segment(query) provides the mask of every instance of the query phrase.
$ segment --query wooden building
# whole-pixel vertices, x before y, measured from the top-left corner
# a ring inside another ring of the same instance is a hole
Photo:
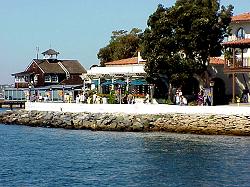
[[[34,88],[47,86],[54,85],[79,85],[83,83],[82,79],[79,76],[86,72],[85,68],[80,64],[78,60],[66,60],[56,59],[60,52],[50,49],[42,53],[44,57],[43,59],[33,59],[32,61],[25,70],[25,71],[12,74],[12,76],[15,76],[15,88],[26,88],[30,87],[30,86]]]

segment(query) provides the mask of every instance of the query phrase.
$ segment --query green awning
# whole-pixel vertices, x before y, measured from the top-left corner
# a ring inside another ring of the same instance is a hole
[[[108,86],[112,84],[113,83],[109,80],[100,84],[102,85],[100,86]]]
[[[127,83],[124,81],[120,80],[116,80],[115,79],[114,84],[125,85]]]
[[[136,85],[134,86],[144,85],[148,85],[148,82],[144,79],[135,79],[137,80],[132,80],[130,83],[130,85]]]

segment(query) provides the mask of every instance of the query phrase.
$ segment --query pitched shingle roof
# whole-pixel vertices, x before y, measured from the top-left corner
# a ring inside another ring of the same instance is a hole
[[[64,67],[68,70],[70,74],[79,74],[86,73],[86,71],[83,67],[79,62],[80,61],[74,60],[65,60],[47,59],[34,59],[34,60],[44,72],[45,73],[49,73],[64,74],[65,72],[59,64],[60,61]]]
[[[241,14],[233,16],[232,17],[232,22],[239,22],[246,21],[250,21],[250,12]]]
[[[61,54],[53,49],[49,49],[47,50],[41,54],[45,55],[56,55]]]
[[[106,66],[115,65],[125,65],[138,64],[138,58],[139,57],[132,57],[134,58],[130,58],[118,60],[110,62],[105,63]],[[139,63],[141,64],[145,63],[145,61],[140,61]]]
[[[22,72],[21,72],[10,74],[13,76],[25,76],[29,75],[34,74],[34,72],[30,72],[24,71]]]
[[[79,62],[80,61],[74,60],[62,60],[61,62],[65,68],[69,71],[70,74],[78,74],[87,73],[87,72]]]
[[[45,73],[50,73],[63,74],[65,73],[63,69],[62,69],[58,63],[51,63],[47,60],[34,59],[36,60],[34,60],[44,72]]]

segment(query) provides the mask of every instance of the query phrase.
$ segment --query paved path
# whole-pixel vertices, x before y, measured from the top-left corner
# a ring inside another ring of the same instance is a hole
[[[171,113],[188,114],[211,115],[217,115],[215,114],[224,115],[250,115],[250,110],[249,105],[242,105],[238,106],[233,105],[215,106],[179,106],[175,105],[157,104],[117,104],[86,104],[64,103],[53,103],[25,102],[25,109],[28,110],[49,111],[68,112],[81,112],[104,113],[115,113],[138,114],[166,114]]]

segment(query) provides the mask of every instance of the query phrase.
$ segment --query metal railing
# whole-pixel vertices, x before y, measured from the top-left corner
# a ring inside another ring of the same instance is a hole
[[[227,69],[228,68],[250,68],[250,58],[246,57],[244,57],[242,62],[242,60],[237,58],[235,61],[234,65],[233,62],[233,58],[231,58],[227,60],[225,65]]]

